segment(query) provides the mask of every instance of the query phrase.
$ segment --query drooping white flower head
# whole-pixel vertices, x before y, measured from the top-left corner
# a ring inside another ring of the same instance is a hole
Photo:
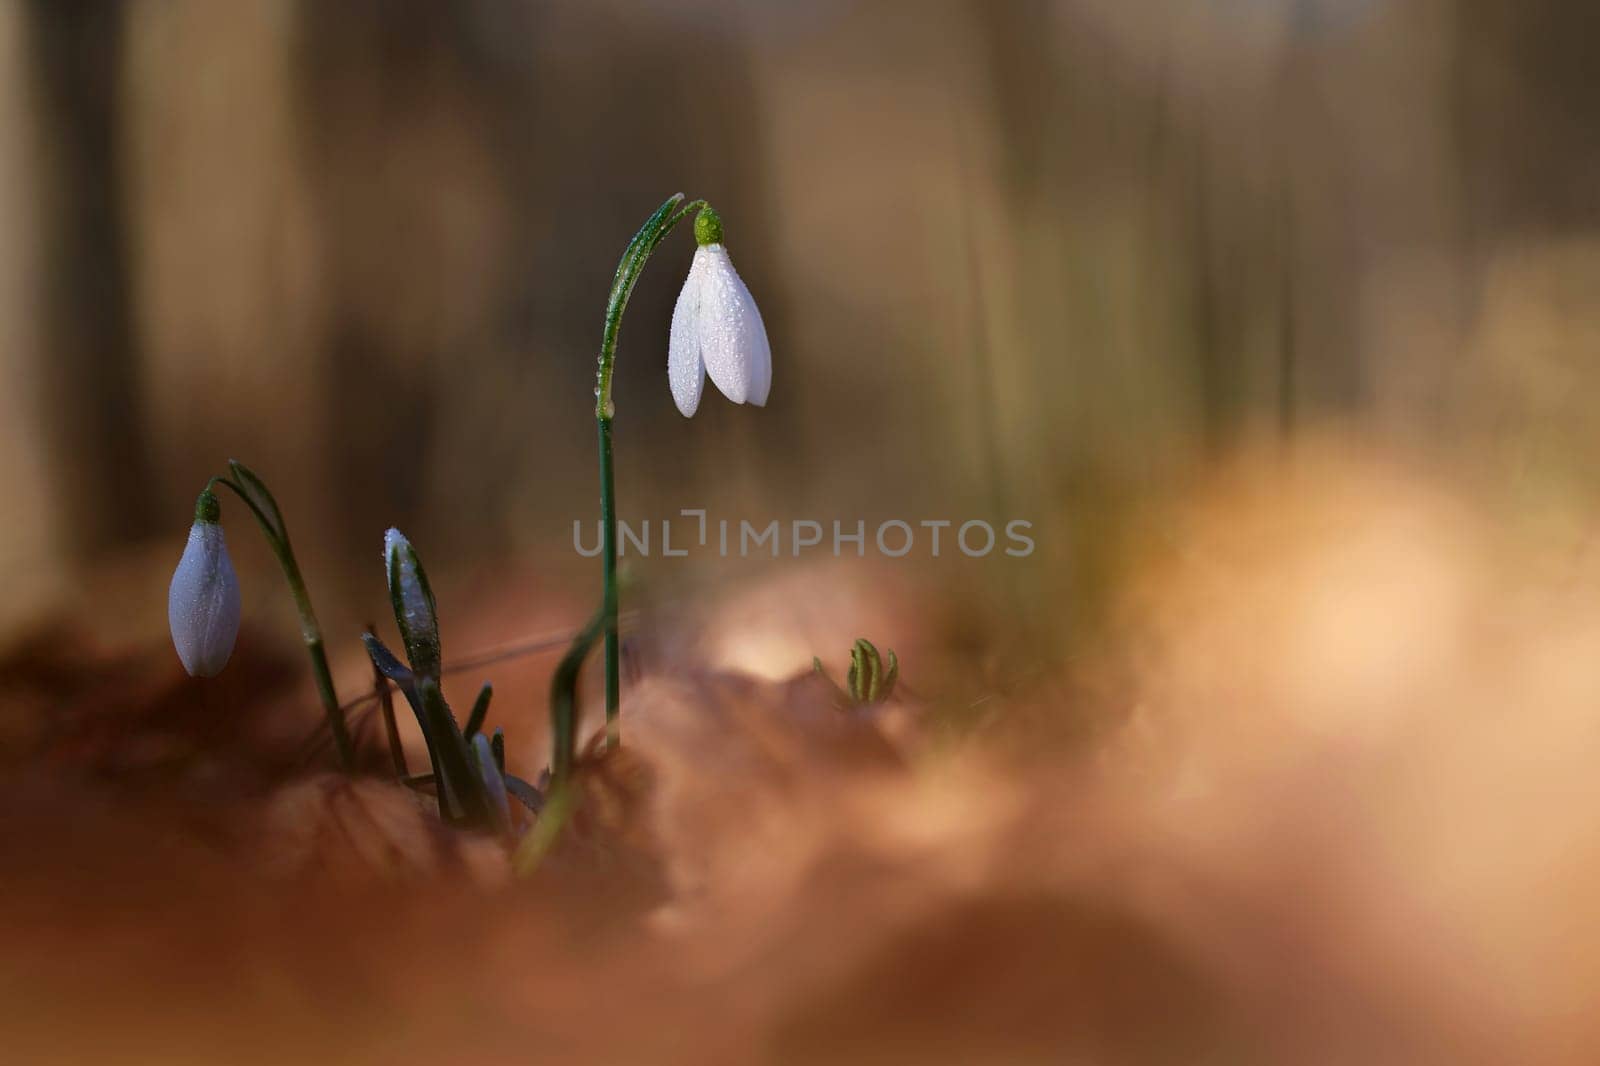
[[[169,625],[175,649],[188,674],[197,678],[217,675],[228,662],[240,628],[241,598],[237,578],[230,559],[220,521],[220,505],[210,489],[201,492],[186,547],[176,569],[169,588]]]
[[[690,271],[674,309],[669,338],[668,367],[670,387],[677,407],[686,418],[693,415],[698,407],[706,375],[733,402],[765,406],[771,386],[771,350],[761,315],[748,289],[734,267],[722,242],[722,226],[716,212],[708,206],[702,209],[694,222],[697,247]]]

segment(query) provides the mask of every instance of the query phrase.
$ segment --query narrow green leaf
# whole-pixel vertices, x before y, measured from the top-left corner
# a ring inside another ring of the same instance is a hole
[[[843,689],[838,684],[828,673],[819,657],[813,656],[813,673],[826,682],[832,691],[835,699],[841,707],[847,707],[851,702],[849,694]]]
[[[577,635],[568,651],[558,665],[551,682],[552,751],[551,768],[553,786],[559,786],[569,775],[576,759],[577,704],[576,690],[578,679],[584,660],[604,629],[607,613],[604,604]]]
[[[523,838],[512,859],[513,870],[519,876],[525,877],[532,874],[554,847],[577,805],[578,797],[572,787],[553,787],[546,797],[539,818],[533,827]]]
[[[460,808],[464,818],[470,825],[483,826],[491,824],[491,801],[486,795],[483,780],[474,772],[471,754],[436,680],[429,676],[418,680],[417,688],[431,736],[438,740],[436,753],[444,785]]]
[[[463,731],[465,737],[469,740],[481,730],[485,720],[493,693],[492,684],[485,682],[481,688],[472,708]]]
[[[404,692],[409,689],[414,696],[415,678],[411,670],[396,657],[379,638],[370,632],[365,632],[361,638],[369,656],[380,673]]]
[[[474,738],[470,748],[473,766],[487,801],[489,823],[496,832],[505,833],[509,831],[510,825],[509,799],[501,773],[496,764],[488,736],[480,734]]]
[[[441,818],[447,821],[453,820],[453,812],[444,782],[438,753],[441,745],[420,698],[414,674],[373,633],[363,633],[361,639],[376,669],[399,688],[413,712],[428,749],[433,779],[438,782],[437,794]]]
[[[531,812],[538,813],[542,810],[545,801],[543,795],[536,786],[517,776],[503,773],[503,779],[507,790],[510,795],[521,803]]]
[[[274,497],[260,477],[239,461],[230,459],[227,464],[234,479],[243,490],[242,494],[270,520],[273,534],[281,541],[287,541],[288,537],[281,511]]]
[[[882,661],[878,651],[872,643],[864,638],[858,638],[854,647],[854,653],[859,653],[863,669],[860,702],[872,703],[877,701],[881,680]]]
[[[233,492],[246,506],[251,513],[273,553],[287,573],[291,564],[286,559],[287,547],[272,519],[241,484],[224,476],[212,480]]]

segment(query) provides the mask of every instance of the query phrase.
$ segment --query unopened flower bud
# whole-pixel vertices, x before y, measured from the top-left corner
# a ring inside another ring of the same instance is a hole
[[[438,677],[442,663],[434,598],[418,556],[407,539],[398,529],[390,528],[385,534],[385,555],[391,601],[402,640],[413,671],[419,677]]]
[[[194,523],[169,588],[169,624],[175,649],[187,672],[194,677],[211,677],[220,672],[229,660],[240,627],[241,601],[239,586],[220,523],[220,504],[209,488],[197,498]]]

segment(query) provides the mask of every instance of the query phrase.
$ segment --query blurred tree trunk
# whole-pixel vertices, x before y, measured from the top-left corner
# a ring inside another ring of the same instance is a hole
[[[124,5],[117,0],[28,0],[24,30],[32,74],[39,194],[39,382],[49,477],[54,478],[65,551],[80,556],[145,530],[150,517],[144,503],[149,473],[136,400],[137,368],[131,318],[117,107],[122,54]]]

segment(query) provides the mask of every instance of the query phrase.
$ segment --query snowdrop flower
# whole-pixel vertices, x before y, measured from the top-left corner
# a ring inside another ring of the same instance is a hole
[[[434,597],[419,559],[408,539],[397,528],[389,528],[385,535],[385,558],[391,600],[400,634],[414,673],[421,677],[439,677],[441,656]]]
[[[686,281],[676,304],[670,328],[668,361],[669,383],[677,407],[686,418],[697,410],[707,373],[720,391],[735,403],[765,406],[771,383],[771,350],[761,316],[749,291],[732,264],[722,240],[721,218],[707,205],[696,216],[694,228],[698,246]]]
[[[187,672],[196,678],[218,675],[229,659],[240,627],[241,599],[237,578],[230,559],[220,521],[220,505],[215,495],[207,488],[197,499],[194,524],[169,588],[169,624],[174,646]]]

